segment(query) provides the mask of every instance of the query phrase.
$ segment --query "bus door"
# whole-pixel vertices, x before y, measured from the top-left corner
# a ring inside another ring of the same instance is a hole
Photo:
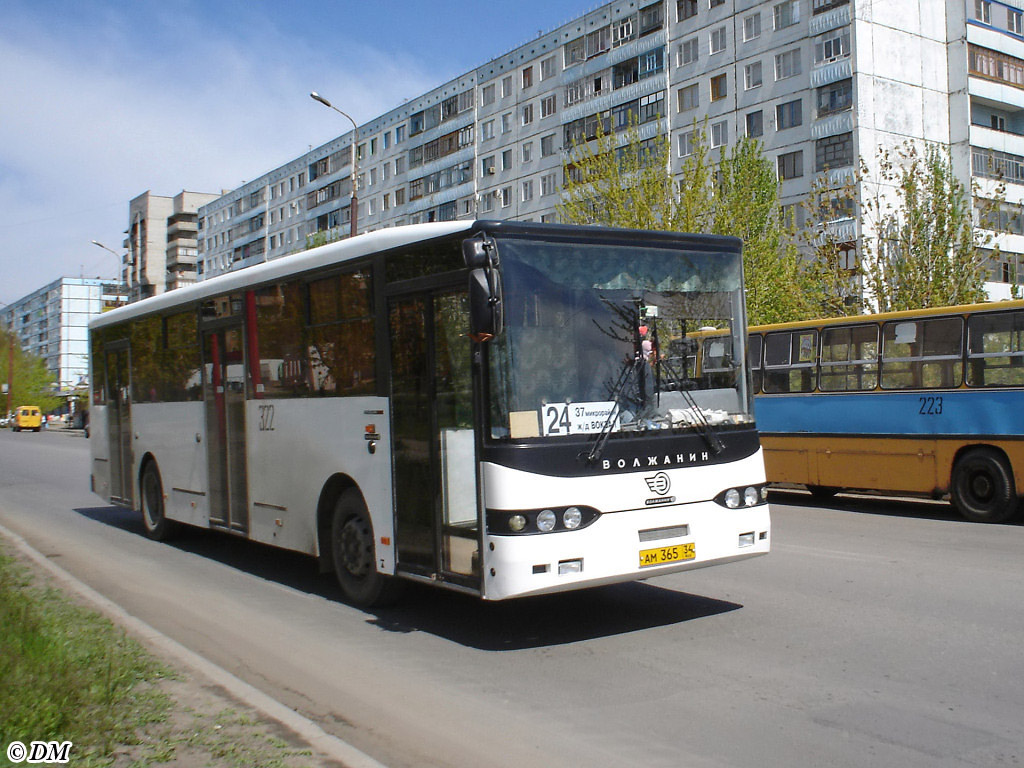
[[[392,298],[389,304],[391,351],[391,402],[396,553],[399,570],[424,575],[479,590],[481,586],[480,547],[481,516],[478,503],[472,386],[471,347],[468,337],[468,297],[465,289],[440,291]]]
[[[245,418],[246,386],[244,334],[242,325],[240,321],[203,331],[204,358],[204,390],[210,518],[211,525],[245,533],[249,526]]]
[[[133,463],[130,374],[130,352],[127,340],[106,346],[105,352],[107,395],[108,440],[110,448],[109,466],[110,476],[110,496],[112,500],[133,505]]]

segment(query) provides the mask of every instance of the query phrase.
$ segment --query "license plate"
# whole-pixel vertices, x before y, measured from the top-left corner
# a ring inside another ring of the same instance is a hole
[[[639,551],[639,564],[641,568],[695,559],[695,543],[690,542],[677,545],[643,550]]]

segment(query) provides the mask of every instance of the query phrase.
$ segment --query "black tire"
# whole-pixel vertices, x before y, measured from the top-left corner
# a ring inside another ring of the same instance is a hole
[[[162,483],[157,465],[154,461],[150,461],[144,469],[140,483],[141,510],[145,532],[148,538],[158,541],[165,541],[172,537],[178,530],[178,525],[173,521],[168,520],[165,516],[164,496],[162,490]]]
[[[972,522],[1000,523],[1009,519],[1017,512],[1018,504],[1012,470],[1005,457],[999,452],[990,448],[974,448],[963,454],[956,462],[951,479],[951,491],[952,503],[963,517]]]
[[[839,491],[837,487],[814,485],[807,485],[806,487],[812,497],[821,500],[832,499]]]
[[[377,568],[373,527],[364,500],[358,491],[350,488],[339,495],[334,508],[331,529],[331,552],[336,577],[346,601],[360,607],[374,607],[392,603],[397,599],[400,589],[400,582],[396,579],[380,573]]]

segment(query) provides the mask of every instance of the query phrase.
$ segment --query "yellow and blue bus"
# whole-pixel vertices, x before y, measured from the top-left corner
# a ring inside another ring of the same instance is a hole
[[[956,509],[969,521],[998,522],[1010,519],[1018,510],[1018,497],[1024,483],[1024,300],[751,327],[748,349],[758,426],[763,446],[768,480],[775,485],[805,485],[815,496],[828,497],[842,489],[942,498],[948,495]]]

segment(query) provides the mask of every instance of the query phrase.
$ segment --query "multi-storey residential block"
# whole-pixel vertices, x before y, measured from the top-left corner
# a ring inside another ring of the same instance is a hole
[[[63,277],[5,306],[0,316],[4,326],[15,333],[22,350],[44,360],[58,391],[67,391],[88,385],[88,322],[93,316],[127,302],[128,298],[123,284],[97,279]]]
[[[218,199],[220,195],[184,191],[173,197],[156,196],[147,191],[131,201],[129,205],[129,223],[124,244],[129,253],[125,274],[132,301],[144,298],[195,282],[198,251],[198,207]]]
[[[635,121],[643,138],[668,133],[672,148],[672,169],[678,173],[693,147],[694,130],[704,130],[715,157],[743,135],[760,139],[779,176],[782,202],[799,218],[815,179],[836,190],[853,180],[862,157],[868,176],[856,184],[853,205],[839,198],[825,227],[854,262],[863,225],[856,202],[867,195],[887,194],[876,187],[878,149],[933,141],[949,146],[958,178],[979,195],[993,194],[997,181],[1007,186],[1000,257],[991,260],[991,295],[1008,295],[1024,245],[1024,218],[1014,213],[1024,196],[1024,38],[1020,25],[1024,0],[952,0],[940,3],[871,2],[863,0],[671,0],[650,3],[614,0],[402,105],[201,208],[199,279],[292,253],[312,238],[345,236],[350,222],[351,144],[355,137],[358,154],[358,230],[465,217],[554,220],[570,148],[604,132],[622,132]]]

